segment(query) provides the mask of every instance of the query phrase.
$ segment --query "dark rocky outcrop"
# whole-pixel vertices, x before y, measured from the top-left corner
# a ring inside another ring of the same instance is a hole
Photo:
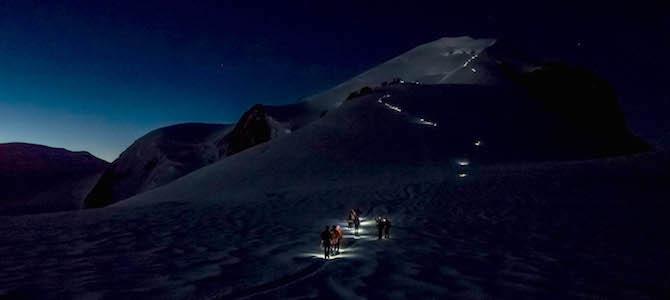
[[[369,86],[365,86],[360,89],[360,90],[352,92],[353,93],[349,94],[347,98],[345,99],[346,101],[351,100],[355,98],[367,95],[373,92],[372,88],[368,87]]]
[[[263,105],[257,104],[243,114],[239,121],[234,128],[219,144],[220,147],[227,145],[225,149],[225,155],[228,156],[232,155],[259,144],[269,141],[272,137],[272,129],[265,109]]]
[[[623,112],[621,111],[615,91],[606,81],[585,69],[560,63],[547,63],[531,71],[520,74],[517,79],[527,90],[531,98],[536,100],[546,111],[559,120],[563,132],[569,132],[570,136],[565,138],[581,145],[582,150],[591,152],[598,157],[650,151],[651,147],[645,142],[633,135],[628,129]]]

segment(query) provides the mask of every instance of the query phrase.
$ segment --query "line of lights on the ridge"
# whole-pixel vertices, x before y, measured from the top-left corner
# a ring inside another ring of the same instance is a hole
[[[391,97],[391,94],[386,94],[378,98],[377,102],[384,105],[388,108],[397,112],[402,112],[402,109],[400,107],[392,105],[383,101],[383,100]],[[435,122],[428,121],[423,118],[417,118],[417,123],[430,126],[437,127],[437,123]],[[461,167],[465,167],[470,165],[470,161],[467,159],[460,159],[456,160],[456,164]],[[475,139],[473,143],[474,147],[478,147],[482,146],[482,141],[479,139]],[[460,178],[464,178],[468,176],[468,174],[464,172],[460,172],[456,175]],[[418,81],[414,83],[419,84]],[[473,68],[473,72],[477,72],[474,70]],[[401,83],[405,83],[402,80]]]
[[[385,102],[382,100],[385,99],[389,98],[392,96],[390,94],[386,94],[379,98],[378,99],[378,103],[382,104],[386,107],[397,112],[402,112],[401,108]],[[437,123],[426,120],[423,118],[417,118],[417,123],[430,126],[437,127]],[[418,82],[415,84],[419,84]]]

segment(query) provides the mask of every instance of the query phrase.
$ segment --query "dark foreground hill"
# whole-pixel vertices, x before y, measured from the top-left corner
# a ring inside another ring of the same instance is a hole
[[[67,150],[37,145],[21,143],[10,143],[8,144],[0,144],[0,214],[7,215],[30,213],[39,213],[78,209],[82,207],[83,200],[107,165],[105,161],[97,158],[87,152],[72,152]]]

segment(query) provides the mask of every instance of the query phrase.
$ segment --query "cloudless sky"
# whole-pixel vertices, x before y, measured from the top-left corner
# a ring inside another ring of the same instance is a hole
[[[524,1],[515,3],[507,1],[442,1],[430,5],[409,0],[401,4],[387,1],[277,1],[0,1],[0,142],[27,142],[87,151],[110,162],[135,140],[152,129],[181,122],[232,123],[254,103],[280,104],[293,102],[334,85],[420,44],[445,36],[470,35],[474,36],[516,38],[525,46],[561,56],[566,55],[591,68],[614,84],[633,128],[642,136],[661,144],[669,142],[670,128],[666,117],[670,99],[665,91],[667,63],[668,38],[668,21],[661,2],[639,3],[633,8],[568,1],[559,4],[545,1]],[[574,49],[578,41],[583,49]]]

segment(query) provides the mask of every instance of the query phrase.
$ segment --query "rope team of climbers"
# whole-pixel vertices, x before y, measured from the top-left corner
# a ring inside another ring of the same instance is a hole
[[[328,259],[339,254],[340,254],[340,249],[342,245],[344,235],[343,234],[343,230],[340,225],[326,225],[324,230],[320,233],[321,245],[324,251],[324,259]],[[360,236],[361,216],[361,210],[356,208],[357,209],[351,209],[348,214],[346,220],[348,229],[353,231],[355,237]],[[378,215],[375,219],[378,231],[378,240],[385,239],[390,239],[391,219],[387,216],[382,217]]]

